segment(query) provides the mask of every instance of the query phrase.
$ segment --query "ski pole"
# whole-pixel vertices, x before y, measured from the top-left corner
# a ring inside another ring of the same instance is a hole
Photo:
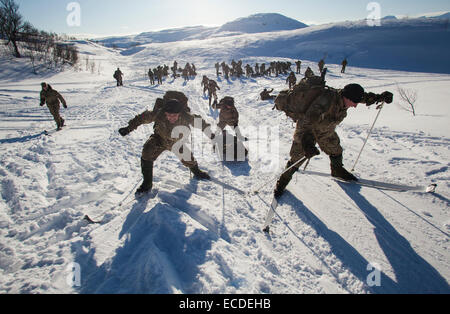
[[[300,165],[307,160],[307,157],[303,157],[305,158],[301,159],[285,170],[280,176],[281,176],[293,168],[300,164]],[[258,194],[263,188],[269,184],[273,183],[274,181],[278,179],[278,176],[271,180],[266,182],[252,193],[254,194]]]
[[[358,162],[365,147],[372,132],[377,120],[378,120],[379,117],[382,109],[383,109],[385,102],[384,102],[378,107],[380,108],[371,128],[369,131],[369,132],[361,150],[359,154],[351,171],[354,172],[355,170],[355,168]]]

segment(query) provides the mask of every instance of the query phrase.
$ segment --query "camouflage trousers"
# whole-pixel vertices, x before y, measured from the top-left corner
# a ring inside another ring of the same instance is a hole
[[[316,141],[322,151],[326,154],[330,156],[339,156],[343,154],[343,149],[340,143],[340,139],[338,135],[335,131],[329,132],[330,131],[322,132],[317,130],[313,130],[313,134]],[[294,163],[301,159],[306,155],[303,149],[302,141],[303,133],[301,132],[296,132],[294,136],[294,141],[290,153],[291,160],[290,161]]]
[[[198,164],[189,148],[184,144],[178,149],[172,149],[176,142],[170,142],[166,141],[160,136],[154,133],[144,145],[142,153],[142,159],[146,161],[150,161],[154,162],[163,152],[167,151],[171,151],[176,154],[184,166],[191,168],[198,166]]]
[[[227,125],[231,127],[234,131],[239,140],[243,141],[244,139],[243,135],[242,134],[238,125],[238,121],[237,123],[236,120],[227,121],[223,120],[220,120],[217,126],[220,130],[224,131],[224,130]]]
[[[56,123],[58,128],[63,126],[63,120],[60,115],[60,105],[58,104],[47,104],[47,106],[54,119]]]

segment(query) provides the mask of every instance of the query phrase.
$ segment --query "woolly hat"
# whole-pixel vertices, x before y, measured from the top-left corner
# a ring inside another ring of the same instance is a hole
[[[164,111],[167,113],[171,114],[175,114],[180,113],[183,111],[183,106],[178,100],[174,99],[171,99],[167,101],[164,107],[165,109]]]
[[[346,86],[343,90],[342,95],[346,98],[357,104],[361,102],[362,102],[364,95],[364,89],[358,84],[351,84]]]

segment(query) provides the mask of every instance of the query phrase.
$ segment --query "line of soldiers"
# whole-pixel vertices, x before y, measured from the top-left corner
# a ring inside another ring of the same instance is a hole
[[[249,63],[245,67],[245,76],[250,77],[273,76],[277,77],[281,74],[287,74],[291,70],[292,62],[271,61],[267,67],[265,63],[257,63],[252,67]],[[231,75],[240,78],[244,72],[242,68],[242,60],[237,61],[231,60],[231,67],[224,62],[215,64],[216,72],[216,76],[219,77],[222,73],[227,81]],[[298,74],[301,64],[301,60],[298,66]],[[222,72],[219,71],[222,69]]]
[[[290,154],[290,159],[276,185],[274,192],[275,198],[280,198],[294,175],[303,163],[320,154],[318,147],[330,157],[331,176],[348,181],[358,181],[356,177],[345,169],[343,163],[343,150],[336,128],[347,116],[348,109],[357,107],[358,103],[364,103],[368,106],[381,102],[389,104],[393,102],[393,94],[387,91],[381,94],[366,93],[363,87],[358,84],[350,84],[341,89],[326,87],[324,83],[317,86],[312,85],[308,88],[294,88],[279,95],[275,100],[276,108],[283,111],[297,123]],[[144,193],[150,191],[153,185],[153,165],[157,158],[165,151],[170,150],[176,154],[184,165],[199,179],[210,179],[209,174],[201,170],[192,153],[184,142],[174,150],[174,145],[179,145],[182,135],[177,138],[172,137],[174,128],[179,126],[192,127],[199,127],[213,141],[220,132],[225,136],[224,130],[226,126],[233,127],[235,132],[235,146],[240,142],[247,140],[242,135],[238,127],[239,121],[239,114],[236,108],[234,98],[226,96],[217,104],[217,95],[213,96],[215,89],[220,89],[216,82],[204,76],[203,86],[208,88],[210,98],[215,97],[213,108],[221,110],[216,134],[211,132],[211,126],[200,116],[192,113],[188,105],[188,99],[182,92],[172,91],[167,92],[162,99],[157,99],[153,110],[147,110],[130,120],[127,126],[119,130],[120,135],[125,136],[137,129],[140,125],[154,123],[154,132],[145,144],[141,156],[141,169],[144,180],[136,193]],[[64,119],[59,115],[60,103],[67,108],[65,99],[47,83],[42,83],[42,89],[40,94],[41,106],[46,103],[57,125],[57,131],[64,127]],[[314,82],[317,78],[309,67],[304,78],[299,84],[305,84],[309,81]],[[280,108],[289,108],[293,105],[297,111],[286,111]],[[264,94],[270,94],[269,90],[265,89]],[[201,123],[194,123],[195,119],[199,119]]]
[[[163,66],[159,65],[155,68],[152,70],[150,67],[148,71],[148,75],[150,82],[151,85],[155,85],[155,77],[157,80],[157,84],[162,85],[163,83],[163,79],[164,77],[168,77],[169,73],[169,71],[168,73],[169,68],[168,66],[164,64]]]

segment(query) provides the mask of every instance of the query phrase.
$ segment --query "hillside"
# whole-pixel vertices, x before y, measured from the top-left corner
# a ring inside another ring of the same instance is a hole
[[[183,55],[193,55],[208,58],[213,54],[222,59],[240,59],[252,56],[259,56],[317,61],[324,57],[327,63],[340,64],[344,58],[348,59],[350,65],[369,68],[435,73],[450,73],[450,59],[446,56],[450,48],[450,36],[448,21],[445,14],[438,17],[402,19],[393,18],[383,19],[380,27],[369,27],[366,21],[346,22],[304,27],[294,23],[299,28],[292,30],[274,31],[278,26],[275,22],[267,24],[269,29],[259,26],[261,17],[257,15],[237,20],[217,29],[197,27],[144,34],[127,38],[110,38],[99,42],[109,46],[114,45],[125,48],[124,54],[140,53],[150,55],[154,49],[162,49],[172,58]],[[285,18],[281,28],[290,29],[289,19]],[[184,42],[174,47],[167,41],[178,40]],[[269,32],[252,33],[258,29]],[[273,15],[263,15],[268,21]],[[125,49],[131,46],[130,50]]]

